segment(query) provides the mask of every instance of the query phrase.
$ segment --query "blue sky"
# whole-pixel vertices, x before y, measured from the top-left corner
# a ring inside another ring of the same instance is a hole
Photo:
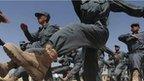
[[[8,0],[0,0],[0,10],[3,11],[10,20],[10,23],[8,24],[0,24],[0,38],[7,42],[12,42],[16,44],[18,44],[19,41],[26,40],[26,39],[19,27],[20,23],[24,22],[24,23],[28,24],[29,28],[30,31],[33,32],[37,30],[39,26],[36,19],[34,15],[35,12],[40,11],[45,11],[50,13],[51,14],[51,18],[50,23],[52,24],[56,24],[62,27],[64,27],[69,24],[79,22],[78,18],[73,9],[73,7],[70,1],[62,0],[54,0],[56,1],[48,0],[41,0],[43,1],[37,0],[26,1]],[[126,33],[130,32],[130,24],[135,22],[139,22],[139,25],[140,23],[142,31],[144,28],[144,20],[143,18],[139,18],[131,17],[124,13],[113,13],[113,11],[110,15],[109,20],[109,25],[108,27],[110,32],[110,36],[108,41],[106,45],[112,49],[114,48],[112,47],[116,44],[120,45],[123,51],[127,51],[126,49],[126,45],[118,41],[117,38],[120,34]],[[8,61],[9,59],[4,52],[1,46],[0,49],[0,62]],[[133,1],[135,2],[129,2],[134,4],[144,6],[144,1],[142,0]],[[128,0],[131,1],[133,0]]]

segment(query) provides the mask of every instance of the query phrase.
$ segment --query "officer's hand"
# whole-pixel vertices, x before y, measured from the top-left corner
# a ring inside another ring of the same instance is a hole
[[[27,31],[28,30],[28,26],[24,23],[21,23],[20,26],[23,31]]]
[[[132,37],[127,38],[127,41],[130,41],[128,42],[133,41],[137,41],[138,39],[139,38],[135,35],[130,36]]]

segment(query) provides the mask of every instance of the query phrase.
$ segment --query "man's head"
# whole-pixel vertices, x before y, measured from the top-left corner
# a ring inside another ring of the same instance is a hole
[[[36,13],[35,14],[35,15],[37,18],[39,24],[44,25],[44,24],[49,22],[50,18],[50,15],[46,12],[38,12]]]
[[[140,28],[140,27],[138,23],[135,23],[131,24],[131,29],[132,33],[138,33]]]
[[[113,47],[115,47],[115,51],[119,51],[120,50],[120,46],[116,45]]]

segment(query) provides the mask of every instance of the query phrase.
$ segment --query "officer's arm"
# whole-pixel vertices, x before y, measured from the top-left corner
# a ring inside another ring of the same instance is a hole
[[[82,1],[80,0],[72,0],[72,3],[74,7],[74,9],[80,20],[81,20],[82,16],[81,7]]]
[[[103,59],[101,60],[103,64],[104,63],[106,66],[110,67],[110,64],[106,61]]]
[[[106,53],[110,55],[114,56],[114,52],[109,48],[105,46],[104,48],[103,48]]]
[[[128,4],[128,3],[122,0],[111,0],[110,3],[110,9],[115,12],[124,12],[131,16],[138,17],[144,17],[144,7],[137,6],[131,5],[133,4]]]
[[[28,31],[24,31],[24,35],[25,35],[28,41],[33,42],[37,41],[37,38],[36,33],[31,33],[27,30]]]
[[[33,34],[32,34],[29,32],[27,24],[23,23],[20,24],[21,29],[28,40],[28,41],[33,42],[37,41],[35,39],[37,36]]]
[[[123,56],[127,58],[129,57],[128,53],[122,52]]]
[[[109,67],[111,67],[112,64],[114,64],[114,60],[108,60],[104,62],[105,65]]]
[[[123,34],[125,35],[120,35],[118,38],[118,40],[127,44],[129,40],[128,40],[131,36],[128,34]]]

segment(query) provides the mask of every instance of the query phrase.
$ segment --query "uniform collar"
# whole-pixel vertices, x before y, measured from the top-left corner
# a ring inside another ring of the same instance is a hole
[[[39,27],[40,31],[42,29],[46,29],[49,25],[49,23],[45,24],[47,25],[41,26]]]
[[[139,32],[135,33],[131,33],[134,35],[135,34],[139,34]]]
[[[119,51],[115,52],[115,53],[119,54],[121,52]]]

